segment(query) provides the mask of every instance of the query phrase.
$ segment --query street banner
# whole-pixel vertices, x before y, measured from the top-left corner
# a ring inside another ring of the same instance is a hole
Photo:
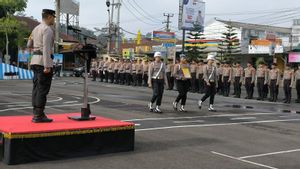
[[[158,42],[167,43],[176,43],[176,36],[174,32],[169,32],[157,31],[153,31],[153,40]]]
[[[202,31],[204,30],[205,10],[205,2],[204,2],[201,0],[180,0],[180,9],[179,24],[179,28],[186,30],[198,31]]]
[[[21,62],[28,62],[29,61],[30,55],[29,51],[25,50],[19,50],[18,53],[18,61]]]
[[[288,63],[289,62],[290,63],[300,63],[300,52],[293,52],[289,53]]]

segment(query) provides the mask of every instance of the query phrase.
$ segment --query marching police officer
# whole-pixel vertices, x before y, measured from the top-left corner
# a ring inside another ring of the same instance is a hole
[[[284,103],[291,103],[291,96],[292,98],[291,90],[293,85],[294,77],[294,71],[292,69],[290,64],[287,64],[284,71],[283,79],[283,83],[285,96]]]
[[[47,100],[47,96],[50,90],[53,74],[53,58],[51,57],[52,53],[52,49],[54,44],[54,31],[52,27],[55,22],[55,11],[48,9],[43,9],[42,14],[42,20],[43,20],[41,24],[34,28],[28,42],[27,47],[33,49],[33,54],[30,65],[34,73],[33,83],[32,100],[33,111],[34,117],[32,118],[32,122],[37,123],[52,122],[53,120],[47,117],[44,111],[46,104]]]
[[[257,86],[258,96],[257,100],[264,100],[264,87],[267,82],[267,73],[263,62],[260,62],[256,74],[256,82]]]
[[[298,70],[296,70],[295,75],[295,81],[296,85],[297,95],[296,103],[300,103],[300,63],[298,66]]]
[[[200,109],[202,108],[202,104],[206,99],[210,97],[210,101],[208,110],[211,111],[215,111],[215,109],[213,108],[215,93],[216,95],[216,87],[218,79],[217,74],[217,67],[213,65],[213,64],[215,60],[215,55],[211,54],[209,54],[207,58],[208,62],[207,64],[204,68],[204,78],[206,85],[206,92],[202,99],[198,101],[199,110]]]
[[[235,67],[233,72],[235,73],[233,73],[234,79],[234,90],[235,98],[240,98],[241,94],[241,86],[242,84],[244,71],[240,64],[240,62],[236,62]]]
[[[110,59],[106,58],[103,66],[103,72],[106,84],[107,82],[108,84],[109,75],[108,68],[110,63]]]
[[[128,85],[128,87],[131,83],[132,79],[132,64],[129,59],[126,60],[125,69],[125,77],[126,85]]]
[[[254,69],[251,62],[248,62],[247,64],[247,68],[245,68],[244,73],[245,73],[244,84],[246,89],[247,95],[245,98],[246,99],[253,99],[254,86],[255,80],[255,67]]]
[[[111,58],[109,63],[108,66],[108,76],[110,83],[114,83],[114,69],[115,63],[114,59]]]
[[[113,70],[114,68],[114,84],[119,84],[119,70],[121,62],[119,59],[116,59],[115,64]]]
[[[278,101],[277,100],[278,95],[279,91],[280,72],[281,71],[277,68],[277,64],[275,63],[272,64],[272,68],[269,72],[269,83],[270,93],[270,97],[269,101],[274,102]]]
[[[228,97],[230,92],[230,88],[232,76],[232,68],[230,67],[230,63],[228,62],[226,62],[222,70],[222,82],[224,89],[224,96],[227,97]]]
[[[165,83],[168,88],[168,85],[166,75],[166,68],[165,64],[161,61],[161,54],[160,52],[156,52],[154,55],[155,59],[156,60],[149,65],[148,80],[148,84],[151,89],[152,86],[153,90],[153,95],[151,101],[148,106],[149,106],[150,113],[151,112],[162,113],[162,111],[160,109],[161,104],[164,91],[164,85]],[[153,105],[155,102],[156,100],[156,106],[154,109]]]
[[[174,69],[174,77],[176,78],[177,82],[177,89],[179,93],[178,97],[176,99],[173,103],[173,107],[177,112],[179,100],[180,101],[181,99],[181,106],[179,109],[180,112],[186,112],[185,107],[187,96],[188,91],[189,91],[191,81],[190,83],[191,77],[190,69],[190,65],[187,62],[186,58],[184,54],[181,54],[180,59],[180,63],[175,66]],[[184,72],[185,69],[188,72]],[[188,73],[188,75],[186,74],[184,73]]]

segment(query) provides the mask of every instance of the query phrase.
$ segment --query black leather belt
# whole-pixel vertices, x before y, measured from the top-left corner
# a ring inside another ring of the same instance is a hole
[[[43,55],[43,52],[39,50],[35,51],[33,51],[33,55]]]

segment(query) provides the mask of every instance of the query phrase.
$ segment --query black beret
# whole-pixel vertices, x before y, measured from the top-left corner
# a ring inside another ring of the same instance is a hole
[[[55,17],[55,11],[50,9],[43,9],[42,12],[42,14],[47,14],[51,15]]]

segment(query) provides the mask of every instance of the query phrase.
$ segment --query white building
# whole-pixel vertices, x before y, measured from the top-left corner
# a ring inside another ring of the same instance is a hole
[[[295,19],[294,21],[293,19],[292,34],[292,43],[293,49],[299,45],[300,43],[300,19]]]
[[[275,51],[277,53],[282,53],[290,50],[290,40],[292,32],[292,28],[277,27],[273,26],[253,24],[238,22],[232,21],[228,21],[216,19],[208,23],[204,28],[204,32],[206,39],[213,39],[217,41],[215,42],[222,40],[222,33],[227,32],[226,26],[231,25],[235,30],[236,35],[240,41],[241,47],[241,54],[268,54],[271,50],[270,45],[266,44],[258,45],[251,45],[252,40],[266,40],[267,34],[271,33],[276,35],[277,42],[281,43],[277,43]],[[300,33],[300,20],[294,27],[297,27],[297,33]],[[295,40],[296,40],[300,40],[300,36],[297,35],[298,39],[295,36]],[[214,48],[217,50],[217,47]]]

